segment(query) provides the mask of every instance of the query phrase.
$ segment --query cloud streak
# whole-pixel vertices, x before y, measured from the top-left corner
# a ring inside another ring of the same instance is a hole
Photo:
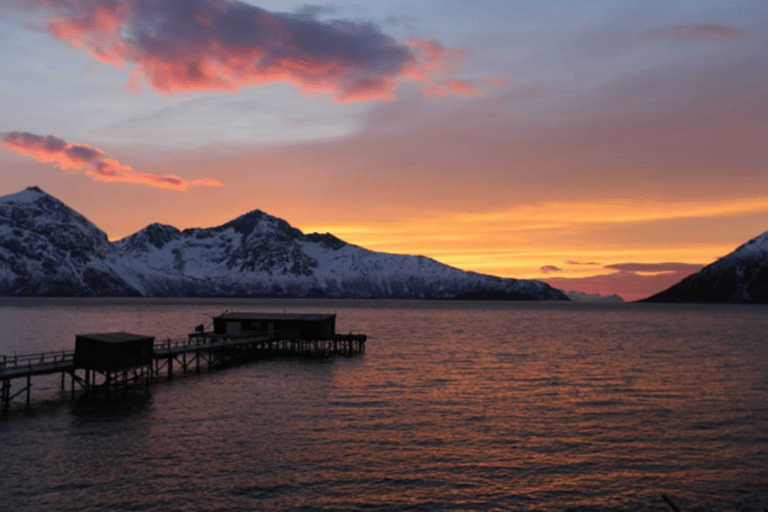
[[[679,42],[694,42],[698,41],[709,42],[731,42],[748,36],[749,32],[741,29],[719,24],[679,24],[672,27],[665,27],[653,29],[644,32],[639,36],[643,39],[654,40],[667,40]]]
[[[134,183],[182,191],[191,186],[222,186],[216,179],[208,178],[191,181],[186,180],[178,176],[169,174],[165,175],[136,171],[130,166],[122,164],[112,157],[107,157],[104,151],[85,144],[73,144],[52,135],[45,136],[24,132],[15,131],[0,134],[0,143],[4,148],[45,163],[51,163],[63,170],[83,171],[96,181]]]
[[[603,268],[614,270],[621,272],[654,274],[667,273],[683,273],[687,275],[691,274],[701,269],[703,265],[697,264],[680,263],[674,262],[667,262],[665,263],[623,263],[607,265]]]
[[[53,12],[48,23],[48,33],[74,47],[83,49],[99,60],[115,66],[135,65],[129,78],[129,88],[139,89],[142,77],[152,89],[169,94],[192,91],[235,91],[244,86],[281,82],[291,83],[307,93],[331,93],[338,102],[348,102],[392,98],[400,80],[432,81],[430,76],[453,55],[437,42],[414,39],[407,44],[400,44],[371,23],[357,23],[339,20],[325,22],[315,19],[313,11],[307,9],[295,14],[271,12],[237,0],[30,0],[34,4]],[[469,86],[456,83],[444,88],[446,92],[473,93]]]

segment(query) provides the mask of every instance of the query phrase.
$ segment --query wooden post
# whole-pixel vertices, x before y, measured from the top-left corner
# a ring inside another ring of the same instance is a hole
[[[9,407],[10,383],[10,379],[3,379],[2,393],[3,411],[6,413]]]

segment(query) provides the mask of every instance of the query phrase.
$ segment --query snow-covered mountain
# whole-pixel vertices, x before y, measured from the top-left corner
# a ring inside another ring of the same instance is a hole
[[[46,194],[35,186],[21,192],[0,198],[0,295],[15,296],[37,296],[140,295],[139,291],[133,288],[120,277],[121,272],[116,249],[108,240],[106,234],[82,216],[55,198]]]
[[[486,293],[533,300],[569,300],[563,293],[542,282],[502,278],[463,271],[422,256],[398,255],[371,251],[345,242],[329,234],[304,234],[284,221],[257,210],[215,228],[179,230],[171,226],[155,224],[112,244],[103,232],[78,213],[34,186],[21,192],[0,198],[0,295],[117,296],[331,297],[348,298],[447,298]]]
[[[682,302],[705,303],[768,303],[768,231],[741,246],[731,253],[707,266],[664,291],[642,300],[641,302]]]

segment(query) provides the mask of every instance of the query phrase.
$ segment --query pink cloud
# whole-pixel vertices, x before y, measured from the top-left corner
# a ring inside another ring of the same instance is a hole
[[[46,163],[53,163],[63,170],[72,169],[81,170],[85,164],[104,156],[104,152],[83,144],[68,144],[63,140],[51,135],[43,136],[22,132],[9,132],[1,135],[0,141],[5,148]]]
[[[561,270],[561,269],[553,265],[545,265],[540,268],[541,272],[545,274],[547,274],[551,272],[556,272]]]
[[[646,39],[659,39],[677,41],[695,41],[718,42],[727,42],[746,37],[749,33],[744,30],[724,25],[714,24],[682,24],[671,27],[658,28],[646,31],[641,34],[641,38]]]
[[[0,143],[5,148],[45,163],[52,163],[64,170],[83,170],[96,181],[134,183],[178,190],[185,190],[192,185],[215,186],[223,186],[216,179],[206,178],[189,182],[178,176],[139,172],[135,171],[131,166],[121,164],[117,159],[105,157],[105,151],[83,144],[70,144],[59,138],[52,135],[44,136],[23,132],[10,132],[0,134]]]
[[[434,82],[423,88],[424,95],[428,98],[445,97],[451,94],[461,96],[482,97],[483,93],[475,87],[474,82],[469,80],[449,79],[451,80],[439,80]]]
[[[479,97],[483,95],[475,86],[474,81],[466,80],[453,79],[446,82],[451,91],[458,95]]]
[[[319,21],[308,11],[297,14],[273,13],[238,0],[209,0],[204,2],[183,0],[30,0],[53,13],[47,25],[51,35],[87,52],[101,61],[119,67],[136,66],[130,73],[129,90],[138,91],[141,78],[154,90],[169,94],[190,91],[236,91],[245,86],[282,82],[292,83],[306,93],[330,93],[338,102],[346,102],[393,98],[399,81],[407,79],[430,80],[427,73],[439,68],[457,52],[445,49],[438,41],[413,39],[407,45],[399,43],[372,24],[343,21]],[[457,86],[456,93],[466,94],[468,89]]]
[[[506,81],[499,77],[489,77],[484,80],[484,84],[490,85],[498,89],[504,89],[507,85]]]
[[[452,51],[447,49],[435,40],[426,40],[415,38],[409,39],[409,45],[420,53],[425,63],[426,69],[436,69],[441,67],[444,63],[460,54],[460,52]]]

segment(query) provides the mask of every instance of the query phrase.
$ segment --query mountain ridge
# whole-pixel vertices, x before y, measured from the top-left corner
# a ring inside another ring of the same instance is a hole
[[[481,293],[527,300],[569,300],[561,291],[539,281],[504,278],[460,270],[427,257],[376,252],[344,241],[329,233],[304,233],[284,220],[255,209],[219,226],[179,230],[173,226],[155,223],[115,242],[110,242],[105,233],[83,216],[36,186],[0,199],[0,295],[113,296],[308,297],[349,298],[448,299],[466,294]]]

